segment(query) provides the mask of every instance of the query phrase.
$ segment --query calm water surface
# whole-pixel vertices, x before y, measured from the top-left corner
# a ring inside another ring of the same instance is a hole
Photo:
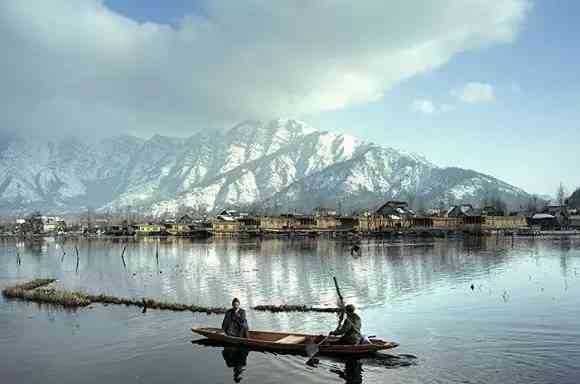
[[[150,310],[143,314],[138,308],[96,305],[75,311],[0,298],[0,376],[3,383],[159,383],[228,383],[236,381],[257,383],[580,383],[580,239],[507,240],[491,238],[483,240],[365,241],[361,257],[351,258],[347,245],[335,240],[227,240],[193,241],[186,239],[147,239],[127,242],[125,271],[120,256],[124,242],[108,240],[46,240],[30,241],[0,240],[0,288],[37,277],[56,277],[61,287],[128,297],[143,297],[208,306],[227,306],[235,295],[245,308],[260,304],[302,304],[331,307],[337,301],[332,276],[337,276],[347,302],[354,303],[363,320],[363,332],[399,342],[401,346],[390,353],[400,356],[349,360],[321,358],[318,367],[307,366],[305,357],[226,349],[191,342],[198,339],[189,330],[192,325],[220,326],[222,316]],[[325,333],[337,326],[334,314],[264,313],[247,310],[251,328],[255,329]],[[77,273],[74,246],[78,245],[80,261]],[[17,249],[23,261],[19,266],[16,261]],[[159,267],[154,257],[159,244]]]

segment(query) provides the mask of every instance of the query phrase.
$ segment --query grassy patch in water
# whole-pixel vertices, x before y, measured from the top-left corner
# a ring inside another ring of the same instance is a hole
[[[110,304],[143,307],[151,309],[198,312],[212,314],[220,314],[225,313],[225,308],[220,308],[204,307],[193,305],[156,301],[151,299],[134,299],[124,298],[101,294],[96,295],[87,293],[62,290],[58,290],[51,288],[41,288],[56,281],[56,279],[36,279],[29,282],[6,288],[1,292],[5,297],[13,299],[18,299],[42,303],[61,305],[67,307],[84,307],[94,303]]]
[[[224,314],[227,309],[218,307],[204,307],[193,305],[158,301],[146,298],[136,299],[118,297],[102,294],[92,294],[63,290],[58,290],[51,288],[44,288],[48,285],[56,281],[56,279],[35,279],[29,282],[6,288],[1,293],[8,298],[26,300],[41,303],[60,305],[70,308],[80,307],[84,307],[94,303],[134,306],[146,309],[152,309],[178,311],[186,311],[211,314]],[[259,305],[251,308],[256,311],[281,312],[319,312],[334,313],[339,312],[339,308],[323,308],[311,307],[304,305]]]
[[[281,312],[317,312],[336,313],[341,310],[338,308],[329,308],[311,307],[304,305],[259,305],[252,308],[258,311]]]

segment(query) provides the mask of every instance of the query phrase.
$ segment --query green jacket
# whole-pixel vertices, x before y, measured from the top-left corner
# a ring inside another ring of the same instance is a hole
[[[349,314],[347,313],[342,325],[333,333],[336,335],[342,335],[342,341],[349,344],[357,344],[361,337],[361,320],[359,316],[355,313]]]

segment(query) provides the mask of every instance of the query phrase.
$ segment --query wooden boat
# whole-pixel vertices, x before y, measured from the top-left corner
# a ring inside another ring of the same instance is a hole
[[[251,348],[274,351],[284,353],[292,353],[305,354],[308,346],[317,345],[325,339],[326,335],[318,335],[294,333],[254,331],[249,331],[249,338],[243,338],[228,336],[220,328],[198,327],[192,327],[193,332],[206,337],[210,340],[224,344],[235,345]],[[351,356],[372,354],[378,351],[397,347],[399,344],[395,342],[372,338],[370,344],[348,345],[333,345],[332,342],[339,339],[331,335],[328,340],[318,346],[318,354],[323,355],[346,355]]]

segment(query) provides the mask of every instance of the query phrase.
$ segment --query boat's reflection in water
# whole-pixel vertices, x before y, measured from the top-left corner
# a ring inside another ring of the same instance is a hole
[[[363,383],[363,365],[370,367],[378,367],[390,369],[403,367],[413,365],[417,365],[415,361],[416,357],[412,355],[394,355],[378,353],[372,356],[357,358],[351,358],[319,356],[306,360],[306,364],[312,367],[325,369],[337,375],[349,384],[356,384]],[[242,374],[246,369],[248,357],[250,351],[265,353],[272,353],[267,351],[258,349],[252,349],[236,346],[230,346],[206,339],[192,341],[193,344],[222,349],[222,356],[227,367],[232,368],[234,382],[239,383],[242,379]]]
[[[247,364],[247,358],[249,354],[249,350],[245,348],[235,347],[223,347],[222,355],[227,367],[233,368],[233,376],[234,382],[239,383],[242,379],[242,374],[244,371]]]
[[[329,370],[336,374],[341,378],[348,384],[358,384],[363,382],[363,365],[362,360],[358,359],[344,359],[344,369],[338,369],[334,368]]]

